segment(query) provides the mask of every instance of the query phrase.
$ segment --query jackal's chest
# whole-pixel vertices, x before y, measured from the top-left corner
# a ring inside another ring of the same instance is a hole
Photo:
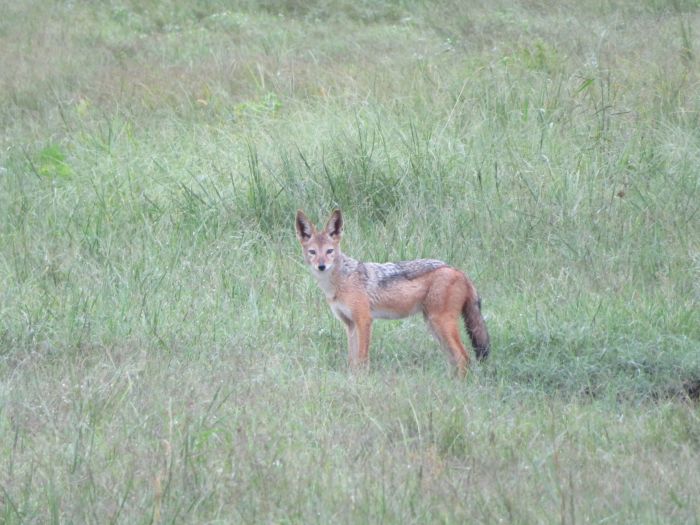
[[[329,304],[332,311],[336,318],[346,323],[353,320],[353,316],[351,308],[346,304],[340,301],[336,301],[328,300]]]
[[[323,292],[332,311],[335,316],[342,321],[347,322],[353,320],[352,309],[341,298],[338,285],[333,281],[330,275],[326,274],[322,275],[315,275],[319,286]]]

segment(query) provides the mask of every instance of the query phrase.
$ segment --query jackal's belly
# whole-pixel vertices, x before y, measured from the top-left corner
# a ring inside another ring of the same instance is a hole
[[[399,319],[411,316],[423,310],[423,303],[430,286],[429,276],[425,275],[409,280],[400,280],[377,287],[370,295],[370,306],[372,318],[377,319]]]
[[[418,313],[421,309],[421,304],[416,304],[409,307],[398,308],[376,307],[371,308],[371,315],[373,319],[385,319],[389,320],[396,319],[401,319]]]

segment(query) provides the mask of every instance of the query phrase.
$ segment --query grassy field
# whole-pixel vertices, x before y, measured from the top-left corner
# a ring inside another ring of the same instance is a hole
[[[0,1],[0,523],[700,523],[700,4],[697,0],[473,1],[443,0],[117,1]],[[466,270],[479,287],[492,340],[490,360],[474,366],[465,382],[455,379],[420,318],[375,324],[370,373],[354,375],[347,371],[345,334],[302,262],[293,222],[297,207],[322,221],[334,206],[342,207],[346,221],[344,250],[358,259],[379,261],[436,257]]]

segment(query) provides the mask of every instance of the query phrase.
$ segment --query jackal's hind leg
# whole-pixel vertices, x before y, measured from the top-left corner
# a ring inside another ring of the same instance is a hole
[[[469,356],[461,340],[457,319],[450,319],[446,316],[439,317],[427,317],[427,321],[432,332],[439,342],[444,351],[447,355],[450,362],[455,368],[457,375],[461,377],[465,377],[469,362]]]

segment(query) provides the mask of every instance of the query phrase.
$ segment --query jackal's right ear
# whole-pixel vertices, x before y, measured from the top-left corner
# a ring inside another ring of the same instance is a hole
[[[297,237],[301,243],[303,243],[309,240],[315,232],[315,227],[309,220],[301,210],[298,210],[296,217],[296,229]]]
[[[339,240],[342,235],[343,223],[341,212],[338,208],[332,212],[325,228],[326,233],[333,239]]]

